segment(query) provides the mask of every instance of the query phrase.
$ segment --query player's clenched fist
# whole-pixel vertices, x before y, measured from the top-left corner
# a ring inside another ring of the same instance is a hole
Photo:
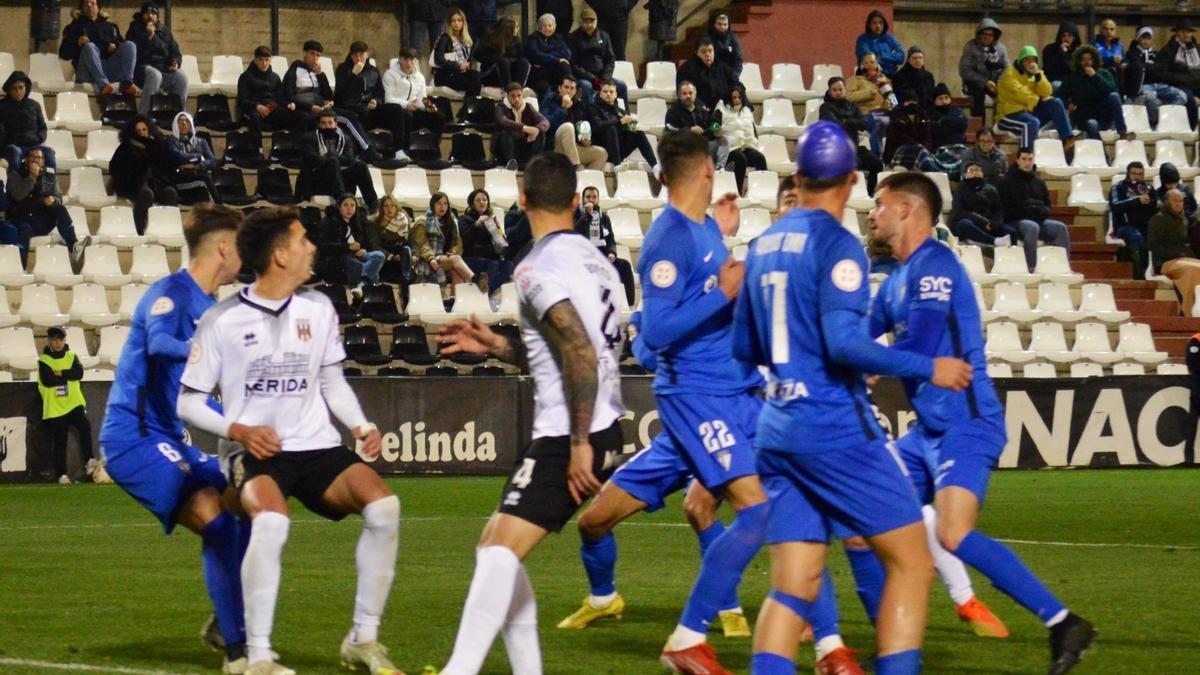
[[[745,273],[745,265],[741,262],[736,261],[731,255],[724,263],[719,272],[719,287],[729,300],[734,300],[737,296],[742,286]]]
[[[242,445],[256,458],[262,460],[272,458],[282,450],[281,442],[277,434],[270,426],[248,426],[235,423],[230,426],[228,433],[228,438]]]
[[[381,435],[377,428],[374,424],[368,424],[355,428],[352,433],[355,439],[362,441],[362,454],[366,459],[371,460],[377,458],[381,452]]]
[[[973,376],[973,367],[968,363],[955,357],[939,357],[934,360],[934,370],[931,380],[933,384],[956,391],[960,391],[970,384]]]

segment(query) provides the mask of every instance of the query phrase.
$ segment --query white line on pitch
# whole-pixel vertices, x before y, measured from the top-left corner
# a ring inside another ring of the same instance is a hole
[[[126,675],[174,675],[173,671],[133,668],[117,666],[109,666],[75,663],[65,663],[16,658],[0,657],[0,665],[18,666],[31,668],[82,672],[115,673]]]

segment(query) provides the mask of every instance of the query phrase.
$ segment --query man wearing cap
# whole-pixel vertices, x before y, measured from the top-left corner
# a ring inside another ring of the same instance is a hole
[[[1181,90],[1191,99],[1195,99],[1200,92],[1200,50],[1194,37],[1195,29],[1187,18],[1181,18],[1173,28],[1174,36],[1159,52],[1156,59],[1165,69],[1163,76],[1164,82]]]
[[[1190,124],[1193,128],[1197,122],[1197,107],[1195,98],[1187,95],[1179,89],[1164,82],[1167,68],[1157,59],[1158,53],[1153,47],[1153,30],[1147,26],[1140,26],[1136,32],[1136,38],[1127,53],[1127,67],[1123,84],[1125,94],[1135,103],[1145,105],[1149,122],[1152,128],[1157,126],[1159,105],[1186,105]]]
[[[997,128],[1020,136],[1020,147],[1032,147],[1042,126],[1048,123],[1053,124],[1063,142],[1065,151],[1074,145],[1074,131],[1062,100],[1055,98],[1050,80],[1041,72],[1037,50],[1029,44],[1022,48],[1012,66],[1005,69],[997,85],[996,108]]]
[[[878,619],[876,672],[882,675],[913,674],[921,672],[921,650],[933,565],[915,492],[889,450],[887,436],[871,414],[864,374],[930,378],[933,384],[960,390],[971,381],[972,366],[957,358],[929,356],[880,346],[869,337],[865,320],[870,300],[867,259],[859,240],[841,226],[840,219],[856,180],[854,143],[836,123],[820,121],[810,126],[797,144],[797,179],[802,201],[753,242],[747,255],[745,288],[734,311],[733,356],[770,369],[770,382],[755,438],[758,471],[771,504],[766,540],[771,547],[772,587],[762,607],[755,633],[751,670],[758,675],[795,672],[794,657],[803,625],[809,623],[820,586],[830,536],[861,535],[879,552],[887,573]]]
[[[79,386],[83,376],[82,366],[76,355],[65,342],[67,332],[61,327],[52,327],[47,330],[47,342],[39,359],[38,389],[43,401],[42,418],[49,432],[51,445],[50,455],[52,466],[60,484],[69,484],[74,482],[67,473],[66,450],[69,429],[75,430],[82,457],[86,462],[86,471],[89,477],[94,474],[98,465],[93,453],[90,421],[86,414],[86,401]]]
[[[591,7],[585,7],[580,14],[580,27],[568,36],[567,40],[571,53],[571,65],[572,73],[578,81],[580,91],[588,105],[593,102],[595,93],[604,81],[612,79],[616,85],[619,98],[628,103],[627,85],[623,81],[612,78],[616,59],[611,36],[598,26],[597,14]]]

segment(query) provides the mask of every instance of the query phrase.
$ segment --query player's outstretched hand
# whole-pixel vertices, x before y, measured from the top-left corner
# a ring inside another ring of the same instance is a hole
[[[365,458],[369,460],[373,460],[379,456],[381,452],[381,435],[376,426],[372,424],[357,427],[352,431],[354,438],[363,442],[362,449],[362,453]]]
[[[586,499],[599,491],[602,486],[594,474],[592,469],[594,458],[594,452],[589,442],[577,445],[572,445],[568,474],[568,486],[570,494],[577,504],[581,504]]]
[[[740,211],[736,203],[738,198],[737,193],[729,192],[721,196],[713,206],[713,216],[724,236],[728,237],[736,234],[740,224]]]
[[[469,321],[457,320],[451,322],[442,327],[437,336],[437,340],[444,354],[464,353],[479,354],[488,354],[495,345],[496,334],[492,331],[473,314]]]
[[[729,300],[734,300],[738,295],[742,287],[745,273],[745,264],[736,260],[730,255],[720,269],[719,274],[719,287]]]
[[[249,426],[235,423],[229,427],[228,435],[229,439],[241,444],[257,459],[263,460],[272,458],[282,450],[281,441],[273,428],[266,426]]]
[[[952,357],[939,357],[934,360],[934,370],[931,382],[936,385],[956,391],[960,391],[970,384],[973,376],[973,369],[970,364],[960,359]]]

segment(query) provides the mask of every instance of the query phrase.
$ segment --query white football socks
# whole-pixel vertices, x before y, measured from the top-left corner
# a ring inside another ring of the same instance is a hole
[[[518,567],[511,603],[502,633],[506,649],[514,675],[542,675],[542,667],[537,622],[537,611],[535,595],[524,566]]]
[[[962,561],[942,546],[937,537],[937,514],[935,508],[930,505],[924,505],[922,511],[929,547],[933,556],[936,569],[940,579],[945,586],[955,605],[961,605],[969,601],[975,596],[971,579]]]
[[[521,563],[513,551],[503,546],[489,546],[476,551],[477,563],[462,614],[453,652],[449,661],[441,671],[441,675],[477,675],[496,636],[506,622],[513,599],[515,585]]]
[[[359,644],[377,641],[380,622],[395,574],[398,543],[399,522],[401,509],[398,496],[392,495],[367,504],[362,512],[363,520],[363,529],[356,548],[357,584],[351,641]]]
[[[250,541],[242,563],[241,573],[245,610],[248,662],[252,664],[261,661],[273,661],[270,638],[281,573],[281,551],[288,538],[290,519],[284,514],[266,511],[253,518]]]
[[[686,627],[680,624],[676,626],[674,631],[669,638],[663,651],[680,651],[706,642],[706,635]]]

